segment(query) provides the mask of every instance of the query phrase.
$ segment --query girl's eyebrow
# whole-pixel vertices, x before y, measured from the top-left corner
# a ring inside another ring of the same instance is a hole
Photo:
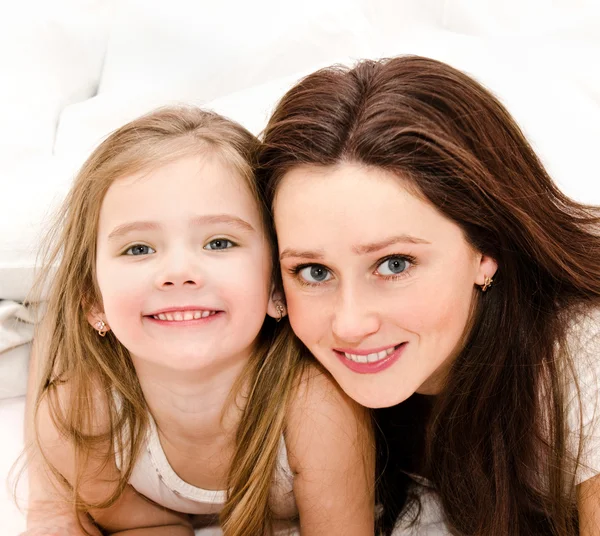
[[[156,230],[160,228],[159,224],[155,222],[145,221],[137,221],[123,224],[118,226],[109,234],[108,239],[109,241],[114,240],[123,236],[132,231],[137,231]]]
[[[387,238],[381,241],[361,245],[353,246],[352,251],[359,255],[363,255],[372,253],[398,243],[423,244],[432,244],[424,239],[403,234]],[[309,259],[319,260],[324,258],[324,251],[320,249],[311,251],[309,250],[297,250],[290,248],[285,248],[280,255],[280,260],[290,257],[295,257]]]
[[[213,215],[206,215],[194,217],[190,221],[191,225],[197,226],[220,223],[225,224],[232,225],[239,228],[244,231],[255,232],[254,228],[250,223],[243,219],[233,215],[227,214],[215,214]],[[110,241],[121,237],[132,231],[138,231],[157,230],[162,227],[159,223],[151,221],[135,221],[122,224],[118,226],[109,234],[108,239]]]
[[[237,216],[229,214],[215,214],[213,215],[205,215],[196,217],[192,219],[192,223],[196,225],[201,225],[221,223],[232,225],[246,231],[255,232],[254,227],[247,221]]]

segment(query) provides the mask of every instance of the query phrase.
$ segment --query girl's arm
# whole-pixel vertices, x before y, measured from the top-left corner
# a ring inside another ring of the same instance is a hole
[[[107,508],[92,510],[81,519],[91,535],[101,534],[95,524],[102,528],[102,534],[137,536],[151,536],[162,534],[173,536],[193,536],[194,532],[188,516],[162,507],[143,497],[132,486],[127,486],[115,503]],[[28,529],[57,525],[71,530],[62,534],[86,535],[78,526],[75,511],[65,502],[60,483],[53,482],[54,477],[40,460],[32,460],[30,482],[34,490],[31,494],[32,502],[28,516]],[[48,460],[69,483],[74,483],[77,471],[74,447],[55,427],[47,402],[43,400],[37,414],[39,442]],[[80,493],[83,499],[92,503],[99,503],[110,496],[120,476],[111,449],[108,447],[96,456],[91,456],[82,474],[78,475],[81,480]],[[100,420],[107,413],[101,410],[95,412],[99,419],[94,425],[97,433],[103,431],[109,423]],[[62,384],[59,400],[67,400],[68,384]]]
[[[27,531],[20,536],[86,536],[77,520],[74,510],[56,492],[59,485],[45,469],[40,453],[32,446],[27,452],[27,471],[29,486],[29,491],[27,515]],[[33,343],[30,358],[25,411],[24,434],[24,444],[31,446],[34,442],[34,409],[36,393],[39,381],[39,375],[37,353],[38,346],[43,338],[39,331]],[[102,536],[98,528],[94,526],[89,516],[81,514],[81,523],[90,536]]]
[[[300,527],[302,536],[366,536],[374,534],[374,499],[375,449],[369,412],[349,398],[326,372],[312,368],[303,378],[296,397],[289,410],[286,431],[286,442],[291,470],[295,473],[294,492],[300,516]]]

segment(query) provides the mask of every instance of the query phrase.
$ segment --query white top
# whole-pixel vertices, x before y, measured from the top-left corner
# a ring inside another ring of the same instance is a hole
[[[581,401],[583,439],[580,463],[576,471],[576,483],[578,484],[600,473],[600,382],[600,309],[592,312],[571,328],[568,340],[568,347],[574,362],[580,391]],[[444,523],[445,516],[436,493],[425,479],[413,477],[420,485],[417,490],[421,504],[420,516],[412,527],[400,520],[393,533],[393,536],[445,536],[451,533]],[[580,419],[580,408],[577,398],[577,391],[573,383],[567,398],[567,414],[568,424],[572,434],[572,449],[576,449],[579,443]]]
[[[135,462],[129,482],[138,492],[160,505],[182,513],[194,515],[216,515],[222,510],[228,493],[224,490],[208,490],[196,487],[182,480],[171,466],[162,448],[154,419],[149,414],[149,423],[145,442]],[[270,504],[275,520],[275,534],[296,534],[296,524],[290,521],[299,516],[293,492],[293,474],[289,466],[285,441],[282,435],[280,442],[277,464],[271,490]],[[122,458],[115,448],[116,465],[120,470],[122,463]]]

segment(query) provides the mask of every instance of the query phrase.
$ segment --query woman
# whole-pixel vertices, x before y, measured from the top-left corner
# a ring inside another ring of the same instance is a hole
[[[376,410],[379,427],[380,498],[384,508],[380,521],[384,533],[404,534],[521,535],[599,534],[600,454],[593,443],[600,433],[594,414],[597,401],[594,363],[600,343],[597,310],[600,300],[599,208],[572,202],[556,188],[511,116],[488,91],[464,74],[438,61],[417,57],[402,57],[389,60],[361,62],[351,69],[327,68],[306,77],[283,97],[266,128],[259,163],[259,178],[274,215],[282,277],[291,324],[297,335],[353,399]]]

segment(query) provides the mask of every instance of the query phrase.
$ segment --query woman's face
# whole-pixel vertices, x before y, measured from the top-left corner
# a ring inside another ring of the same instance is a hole
[[[475,251],[466,240],[460,227],[445,217],[429,203],[405,187],[401,178],[384,170],[346,163],[331,167],[300,166],[286,174],[279,186],[273,205],[283,279],[290,321],[295,332],[314,355],[331,373],[348,395],[365,406],[375,408],[398,404],[414,393],[435,394],[442,388],[449,367],[461,344],[475,296],[486,277],[495,274],[496,264],[494,260]]]

